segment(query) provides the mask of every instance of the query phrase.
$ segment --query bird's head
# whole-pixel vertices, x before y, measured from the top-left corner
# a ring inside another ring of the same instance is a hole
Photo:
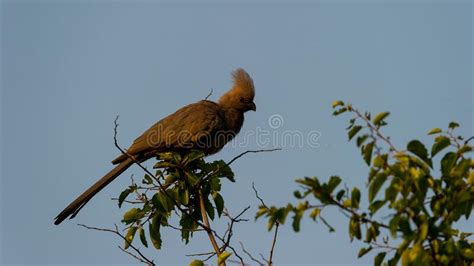
[[[233,79],[233,85],[232,89],[219,98],[219,105],[226,108],[232,108],[244,112],[251,110],[256,112],[256,106],[253,100],[254,100],[255,93],[253,81],[249,74],[243,69],[239,68],[232,73]]]

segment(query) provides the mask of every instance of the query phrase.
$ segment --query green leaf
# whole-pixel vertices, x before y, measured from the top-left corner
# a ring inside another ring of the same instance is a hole
[[[372,141],[362,148],[363,152],[363,157],[366,163],[370,166],[371,162],[372,154],[375,143],[376,142]]]
[[[390,224],[389,222],[388,226],[390,229],[390,233],[394,239],[397,236],[398,226],[400,222],[400,217],[399,215],[395,215],[390,221]]]
[[[347,107],[343,107],[339,109],[334,111],[333,114],[335,116],[337,116],[347,111],[348,109]]]
[[[209,183],[211,190],[211,191],[216,192],[220,191],[221,189],[221,183],[219,178],[214,176],[209,179]]]
[[[372,250],[372,246],[370,246],[366,248],[362,248],[359,250],[358,257],[359,258],[363,257],[365,255]]]
[[[445,176],[449,176],[452,169],[455,164],[457,157],[455,153],[453,152],[447,152],[443,157],[441,161],[441,171]]]
[[[132,208],[124,214],[122,221],[123,222],[127,224],[133,223],[134,222],[143,217],[144,213],[139,209],[135,208]]]
[[[284,224],[290,208],[284,208],[286,207],[280,208],[273,207],[268,211],[269,217],[269,219],[267,223],[267,228],[269,232],[272,229],[276,222],[281,223],[279,224]]]
[[[386,200],[379,200],[372,202],[369,206],[369,208],[371,215],[375,214],[386,202]]]
[[[268,208],[267,208],[264,206],[259,206],[259,208],[256,214],[255,219],[256,220],[263,215],[268,213]]]
[[[398,189],[397,191],[396,186],[393,181],[392,183],[385,191],[385,199],[391,202],[393,202],[396,198],[398,194]]]
[[[328,184],[328,192],[331,193],[332,193],[337,186],[341,183],[341,178],[338,176],[331,176],[329,181]]]
[[[471,159],[464,159],[464,158],[452,169],[451,173],[453,177],[461,178],[462,177],[468,177],[470,168],[471,168]]]
[[[353,127],[356,120],[356,118],[353,118],[349,120],[349,124],[347,128],[345,129],[348,130]]]
[[[352,241],[354,237],[360,240],[361,238],[361,234],[360,221],[354,217],[353,216],[350,220],[349,225],[349,233],[351,241]]]
[[[148,229],[150,232],[150,236],[151,242],[156,249],[161,249],[161,245],[162,241],[161,239],[160,224],[160,215],[155,215],[153,218],[151,223],[149,224]]]
[[[311,212],[309,216],[314,220],[318,217],[321,212],[321,209],[319,208],[314,208]]]
[[[183,242],[184,240],[187,245],[189,242],[189,238],[191,234],[194,230],[196,230],[198,225],[196,223],[190,216],[186,215],[182,215],[181,220],[180,218],[181,231],[181,235]]]
[[[374,266],[381,266],[382,263],[386,255],[386,252],[381,252],[377,254],[374,258]]]
[[[358,188],[354,187],[352,190],[351,195],[351,204],[352,208],[358,209],[359,207],[360,200],[361,196],[360,190]]]
[[[429,130],[427,134],[430,135],[441,133],[443,131],[439,128],[434,128],[430,130],[430,132]]]
[[[337,101],[333,101],[332,106],[332,108],[334,108],[338,106],[343,106],[344,104],[344,102],[339,100],[335,100]]]
[[[377,224],[372,224],[368,229],[366,226],[366,237],[365,242],[367,243],[371,243],[372,241],[376,241],[379,234],[380,234],[379,227]]]
[[[177,173],[171,172],[173,173],[170,173],[164,177],[165,181],[165,185],[169,185],[180,179],[180,177],[178,173]]]
[[[125,237],[125,240],[124,249],[127,249],[133,241],[135,234],[138,228],[138,227],[133,226],[129,228]]]
[[[404,216],[401,216],[400,218],[399,225],[399,229],[404,233],[402,234],[408,235],[412,233],[411,226],[410,228],[410,223],[408,218]]]
[[[143,227],[140,227],[139,232],[140,239],[142,244],[144,245],[142,246],[148,247],[148,245],[145,234],[145,229],[144,231]]]
[[[210,201],[208,200],[210,199],[205,198],[204,201],[205,209],[211,220],[214,220],[215,215],[214,208]]]
[[[194,260],[188,265],[191,266],[204,266],[204,262],[200,260]]]
[[[350,140],[362,129],[362,126],[358,125],[353,126],[349,131],[348,134],[349,141]]]
[[[357,147],[359,147],[368,139],[369,135],[365,134],[364,135],[358,136],[356,140]]]
[[[380,124],[384,118],[385,119],[388,115],[389,117],[390,112],[382,112],[378,114],[374,117],[373,122],[376,125],[380,125]]]
[[[400,255],[399,253],[395,253],[394,257],[393,257],[389,260],[388,261],[387,265],[390,266],[397,266],[398,262],[400,259]]]
[[[472,261],[474,261],[474,248],[470,247],[472,248],[465,248],[461,249],[460,253],[466,258]]]
[[[411,152],[416,155],[431,167],[432,167],[432,163],[431,159],[428,158],[428,152],[424,145],[420,141],[416,140],[413,140],[409,142],[407,146],[407,150]]]
[[[435,142],[432,147],[431,152],[431,156],[433,157],[442,150],[450,145],[450,140],[448,137],[444,136],[438,136],[437,138],[436,136]]]
[[[172,163],[165,161],[160,161],[156,163],[153,167],[153,169],[157,169],[166,168],[172,167],[176,166]]]
[[[235,182],[235,176],[232,170],[227,164],[225,161],[221,160],[217,160],[212,163],[212,167],[216,170],[218,170],[216,176],[219,177],[224,177],[231,181],[231,182]]]
[[[425,240],[428,234],[429,229],[429,225],[427,221],[426,221],[420,226],[419,231],[420,231],[419,236],[419,240]]]
[[[214,193],[213,196],[214,201],[218,215],[220,218],[223,211],[224,205],[224,200],[222,196],[218,193]]]
[[[280,208],[275,212],[275,216],[276,220],[277,221],[281,224],[284,224],[289,211],[290,210],[292,209],[290,204],[288,207],[284,208]]]
[[[460,126],[458,123],[453,121],[454,122],[450,122],[448,127],[451,129],[454,129]]]
[[[301,231],[300,230],[300,226],[302,217],[303,217],[304,211],[295,211],[295,216],[294,214],[292,226],[294,231],[297,232]]]
[[[200,178],[199,176],[198,176],[192,172],[186,172],[185,174],[185,178],[188,183],[193,187],[199,182]]]
[[[384,183],[387,179],[387,177],[385,173],[378,173],[372,181],[369,186],[368,196],[369,198],[369,202],[372,202],[375,198],[378,192]]]
[[[227,252],[223,252],[219,255],[218,259],[217,264],[220,265],[224,263],[232,254],[232,253]]]
[[[194,150],[192,151],[184,157],[183,162],[184,165],[186,165],[192,162],[200,159],[205,157],[205,153],[202,151],[196,150]]]
[[[189,192],[187,188],[179,188],[178,190],[179,202],[184,205],[188,205],[189,203]]]
[[[128,188],[121,192],[121,193],[118,200],[118,205],[120,209],[124,201],[127,197],[132,191],[130,188]]]
[[[153,182],[152,178],[147,174],[145,174],[143,179],[142,182],[142,183],[147,184],[152,184]]]
[[[153,206],[158,210],[163,213],[167,213],[173,210],[174,208],[174,202],[168,197],[172,195],[171,194],[170,190],[168,190],[166,195],[165,193],[160,191],[153,196],[152,199]]]
[[[340,201],[341,199],[344,195],[346,191],[343,189],[342,189],[337,193],[336,197],[337,201]]]
[[[295,190],[293,194],[294,196],[294,197],[298,199],[302,199],[303,197],[301,193],[299,192],[301,191],[296,190],[296,192]]]

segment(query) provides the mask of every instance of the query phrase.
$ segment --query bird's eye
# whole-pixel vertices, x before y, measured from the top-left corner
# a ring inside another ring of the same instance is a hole
[[[241,103],[244,102],[244,98],[242,97],[240,97],[240,101]]]

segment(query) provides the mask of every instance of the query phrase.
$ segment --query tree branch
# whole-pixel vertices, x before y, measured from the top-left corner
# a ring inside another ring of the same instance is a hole
[[[205,224],[207,229],[206,230],[207,233],[210,241],[218,257],[219,256],[221,255],[221,252],[218,246],[210,226],[205,207],[203,196],[201,191],[199,191],[199,201],[201,213],[203,220],[204,224]]]
[[[127,251],[119,246],[119,248],[123,251],[141,262],[146,264],[150,266],[154,266],[156,264],[151,260],[149,259],[141,253],[139,249],[132,245],[132,243],[126,239],[126,237],[121,234],[118,230],[118,228],[116,224],[115,226],[115,230],[104,228],[99,228],[95,227],[87,226],[83,224],[78,224],[78,226],[80,226],[90,230],[102,231],[103,232],[109,232],[117,235],[123,239],[138,255],[136,255],[128,251]]]

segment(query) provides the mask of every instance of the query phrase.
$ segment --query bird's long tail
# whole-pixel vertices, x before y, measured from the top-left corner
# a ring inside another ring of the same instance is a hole
[[[129,158],[123,161],[83,193],[66,207],[55,219],[54,224],[58,225],[64,220],[70,216],[70,219],[74,218],[84,205],[100,191],[133,164],[133,160]]]

